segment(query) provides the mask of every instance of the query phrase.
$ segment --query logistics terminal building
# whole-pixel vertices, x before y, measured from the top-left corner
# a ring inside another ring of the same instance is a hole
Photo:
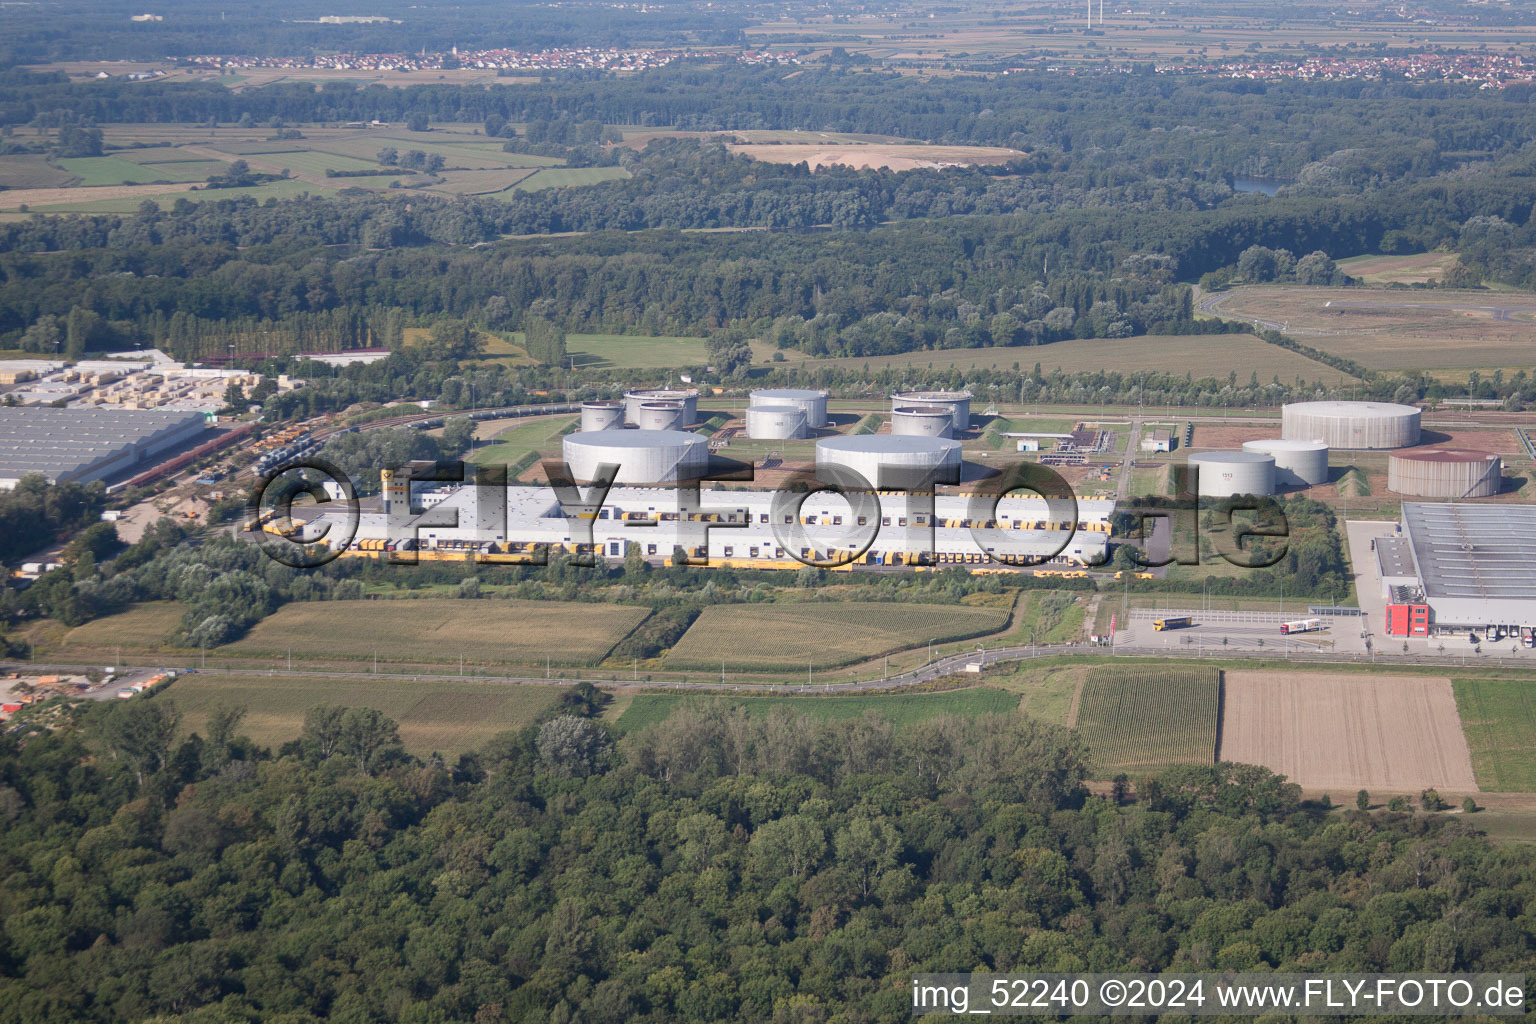
[[[997,564],[1000,555],[1016,566],[1024,559],[1043,559],[1054,565],[1100,564],[1107,558],[1112,499],[1078,500],[1074,523],[1058,520],[1064,510],[1033,495],[1009,494],[996,503],[962,494],[939,494],[931,500],[897,491],[870,492],[854,502],[825,491],[777,495],[773,492],[700,488],[695,510],[684,507],[682,490],[663,487],[613,487],[600,506],[561,507],[557,494],[549,487],[513,486],[504,490],[457,485],[414,505],[430,505],[416,512],[403,512],[404,488],[398,484],[385,490],[395,513],[363,513],[348,554],[370,556],[389,551],[414,551],[423,560],[468,560],[511,563],[528,562],[543,545],[621,563],[628,543],[636,543],[647,560],[669,559],[677,546],[714,566],[794,569],[831,551],[860,550],[854,566]],[[330,537],[347,535],[339,510],[319,517],[333,522]],[[505,516],[488,502],[506,501]]]
[[[1403,503],[1401,534],[1377,540],[1376,547],[1386,599],[1386,634],[1425,637],[1439,633],[1483,631],[1516,635],[1536,625],[1536,506],[1512,504]]]

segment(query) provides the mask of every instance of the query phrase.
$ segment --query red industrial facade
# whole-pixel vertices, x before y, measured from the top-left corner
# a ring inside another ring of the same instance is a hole
[[[1424,604],[1390,604],[1386,606],[1385,621],[1385,633],[1390,636],[1413,637],[1427,637],[1429,633],[1429,606]]]

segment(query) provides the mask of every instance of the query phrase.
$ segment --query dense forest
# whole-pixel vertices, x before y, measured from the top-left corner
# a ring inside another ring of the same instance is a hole
[[[603,696],[573,691],[538,724],[451,763],[404,754],[395,724],[377,712],[315,707],[295,740],[269,752],[240,737],[241,708],[217,708],[202,736],[179,733],[174,687],[154,698],[89,706],[58,701],[29,708],[0,743],[0,1021],[359,1022],[907,1021],[913,971],[1174,970],[1529,971],[1536,856],[1527,846],[1494,848],[1473,832],[1476,817],[1328,811],[1263,769],[1228,765],[1170,771],[1128,786],[1124,804],[1084,792],[1085,752],[1070,734],[1015,715],[931,720],[897,730],[875,716],[828,725],[780,712],[763,719],[716,703],[682,711],[639,735],[619,736],[595,715]]]

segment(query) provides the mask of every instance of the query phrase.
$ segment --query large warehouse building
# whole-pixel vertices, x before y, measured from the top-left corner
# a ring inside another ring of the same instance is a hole
[[[1385,631],[1392,636],[1428,636],[1438,632],[1501,630],[1512,635],[1536,625],[1536,506],[1405,502],[1402,507],[1402,535],[1377,540],[1377,553],[1387,598]]]
[[[636,543],[649,561],[670,558],[677,546],[715,566],[797,569],[811,553],[848,548],[862,552],[854,564],[869,566],[996,564],[994,557],[1046,559],[1056,565],[1100,564],[1107,559],[1113,500],[1087,499],[1078,501],[1075,522],[1056,521],[1061,510],[1034,495],[1014,494],[976,504],[968,494],[938,495],[931,502],[894,491],[868,495],[871,506],[858,512],[850,501],[826,491],[777,496],[772,492],[700,488],[698,513],[683,514],[677,489],[621,486],[611,489],[599,509],[570,510],[592,525],[591,539],[574,535],[582,526],[563,516],[555,493],[548,487],[518,486],[506,488],[506,518],[480,508],[478,488],[462,485],[391,530],[388,514],[362,513],[350,554],[375,557],[391,545],[398,550],[414,549],[422,559],[526,560],[538,545],[556,545],[574,554],[592,553],[613,563],[623,560],[627,543]],[[330,536],[347,536],[340,512],[327,512],[317,518],[335,524]],[[987,518],[973,521],[980,508]]]
[[[46,406],[0,407],[0,489],[12,489],[24,475],[39,474],[51,483],[101,481],[146,467],[155,456],[194,441],[208,428],[206,418],[198,411],[57,408]]]

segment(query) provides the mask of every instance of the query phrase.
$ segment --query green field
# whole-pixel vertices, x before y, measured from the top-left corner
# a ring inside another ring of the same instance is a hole
[[[770,696],[727,699],[730,706],[743,708],[755,717],[765,717],[773,711],[787,711],[825,721],[851,719],[872,711],[899,727],[940,715],[972,716],[1013,711],[1019,703],[1019,695],[991,688],[973,688],[963,690],[924,694],[896,694],[838,697],[786,697]],[[617,721],[623,731],[638,731],[659,723],[681,706],[700,702],[701,698],[680,694],[642,694],[636,696]]]
[[[63,643],[69,647],[89,647],[106,648],[120,646],[133,649],[160,649],[179,628],[185,608],[179,602],[162,601],[141,604],[120,613],[91,621],[72,629],[64,636]]]
[[[531,191],[546,188],[583,186],[627,178],[631,175],[621,167],[586,167],[584,168],[547,168],[517,182],[514,188],[518,191]]]
[[[1001,609],[960,606],[893,603],[803,603],[708,606],[666,657],[667,668],[719,669],[723,658],[726,671],[775,669],[803,671],[808,665],[829,666],[850,663],[901,649],[983,635],[999,630],[1007,621],[1007,613]]]
[[[185,172],[138,163],[112,156],[64,158],[57,161],[60,167],[71,174],[79,177],[81,186],[103,186],[129,184],[144,184],[162,181],[195,181],[206,180],[207,174],[196,177],[188,177]]]
[[[1015,626],[1010,637],[1010,643],[1025,644],[1033,641],[1040,644],[1062,642],[1078,638],[1085,618],[1086,608],[1072,591],[1024,591],[1020,594]]]
[[[1480,789],[1498,792],[1536,792],[1536,696],[1529,692],[1529,679],[1459,678],[1452,681],[1460,718],[1471,756],[1475,775]]]
[[[357,171],[382,169],[377,160],[340,155],[318,151],[273,154],[265,157],[263,161],[284,167],[297,174],[323,175],[327,170],[346,171]]]
[[[702,364],[707,361],[706,341],[701,338],[633,336],[628,335],[573,334],[566,337],[567,351],[578,367],[605,368],[661,369]]]
[[[376,652],[381,663],[455,663],[462,654],[467,664],[542,664],[548,656],[554,664],[590,664],[601,660],[611,648],[646,617],[648,609],[610,604],[502,600],[423,599],[390,601],[335,601],[288,604],[256,625],[243,639],[219,649],[225,655],[282,657],[290,650],[295,657],[369,662]]]
[[[518,167],[559,167],[562,162],[559,158],[505,153],[500,142],[457,140],[434,140],[430,134],[400,133],[388,136],[374,135],[314,140],[304,147],[321,153],[336,154],[372,161],[380,149],[392,147],[402,154],[411,150],[442,155],[448,167],[475,168]]]
[[[542,417],[532,422],[520,423],[498,434],[491,444],[475,449],[470,456],[470,461],[476,464],[489,465],[514,463],[531,450],[556,454],[561,448],[560,439],[577,421],[577,416]]]
[[[322,704],[373,708],[399,722],[401,740],[412,753],[423,757],[435,752],[450,756],[476,748],[500,732],[521,728],[531,723],[557,699],[559,687],[442,681],[421,682],[400,678],[359,679],[194,674],[177,679],[155,699],[169,699],[183,712],[182,729],[186,733],[205,730],[208,714],[221,705],[244,706],[248,711],[239,731],[259,744],[275,747],[299,736],[307,709]]]
[[[1178,764],[1210,764],[1214,761],[1217,736],[1220,674],[1218,669],[1205,667],[1153,668],[1109,666],[1091,669],[1084,685],[1076,724],[1100,778],[1118,772],[1147,772]]]

